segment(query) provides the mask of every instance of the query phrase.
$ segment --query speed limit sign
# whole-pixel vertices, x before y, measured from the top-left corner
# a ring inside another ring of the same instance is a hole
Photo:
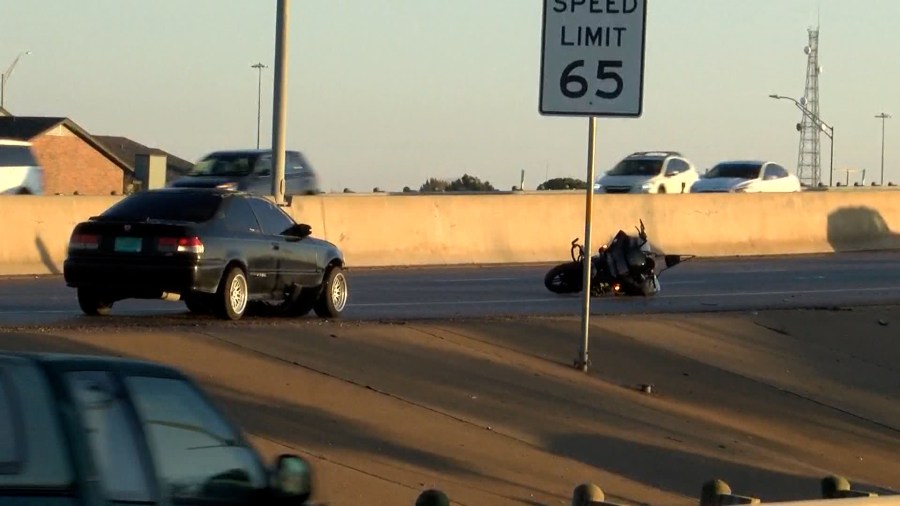
[[[540,94],[540,113],[546,115],[570,115],[620,117],[638,117],[642,114],[646,13],[647,0],[544,0]]]

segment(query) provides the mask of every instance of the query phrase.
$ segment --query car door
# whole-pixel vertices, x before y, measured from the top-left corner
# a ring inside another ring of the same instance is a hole
[[[670,158],[667,163],[665,174],[666,180],[667,191],[671,193],[687,193],[690,189],[690,183],[687,179],[688,173],[690,166],[685,160],[678,158]]]
[[[141,428],[146,438],[162,489],[170,502],[175,506],[213,504],[225,506],[247,506],[264,503],[268,486],[268,474],[258,455],[238,431],[218,410],[193,382],[179,377],[156,376],[139,371],[124,373],[123,382],[128,391]]]
[[[270,236],[273,243],[278,245],[277,253],[279,260],[277,268],[278,272],[278,280],[276,284],[280,289],[288,287],[295,283],[306,286],[315,278],[318,248],[306,241],[287,236],[283,233],[296,224],[292,218],[270,201],[262,198],[251,198],[250,203],[263,229],[264,233]]]
[[[243,259],[247,265],[248,290],[252,295],[271,294],[276,288],[278,268],[278,253],[272,238],[265,234],[250,205],[245,197],[234,195],[228,199],[221,223],[227,237],[224,242],[225,254],[224,263],[233,258]]]

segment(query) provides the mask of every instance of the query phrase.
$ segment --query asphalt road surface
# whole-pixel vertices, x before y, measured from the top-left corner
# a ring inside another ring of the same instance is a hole
[[[802,256],[735,259],[694,259],[661,274],[662,293],[650,298],[632,297],[592,298],[591,314],[659,313],[894,304],[900,303],[900,252],[873,252]],[[358,269],[348,272],[351,291],[345,318],[349,320],[408,320],[434,318],[523,315],[580,315],[581,295],[556,295],[543,288],[543,277],[550,265],[525,266]],[[0,326],[79,324],[98,320],[81,315],[73,290],[67,287],[60,276],[0,279]],[[127,300],[115,304],[110,318],[129,316],[149,325],[191,318],[182,302]]]

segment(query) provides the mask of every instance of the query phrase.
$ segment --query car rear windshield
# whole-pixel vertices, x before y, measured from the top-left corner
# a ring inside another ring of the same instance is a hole
[[[706,178],[730,178],[753,179],[757,178],[761,168],[761,164],[733,163],[728,164],[721,164],[716,166],[705,175]]]
[[[99,215],[101,220],[132,221],[171,221],[199,223],[207,221],[213,217],[221,205],[222,196],[218,194],[202,192],[140,192],[129,196]]]
[[[0,167],[38,166],[39,165],[29,147],[21,145],[0,145]]]
[[[608,175],[619,176],[654,176],[659,174],[662,167],[663,159],[626,159],[617,164],[613,169],[608,172]]]

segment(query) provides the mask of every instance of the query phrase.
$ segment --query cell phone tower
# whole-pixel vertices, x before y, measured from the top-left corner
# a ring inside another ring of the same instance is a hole
[[[800,139],[797,169],[797,175],[801,183],[811,186],[818,186],[821,179],[820,158],[820,135],[822,126],[815,121],[806,114],[802,114],[801,122],[796,126],[800,133]],[[804,49],[807,59],[806,85],[804,95],[799,102],[811,113],[814,118],[819,118],[819,76],[822,71],[819,61],[819,28],[808,28],[809,38],[809,43]]]

